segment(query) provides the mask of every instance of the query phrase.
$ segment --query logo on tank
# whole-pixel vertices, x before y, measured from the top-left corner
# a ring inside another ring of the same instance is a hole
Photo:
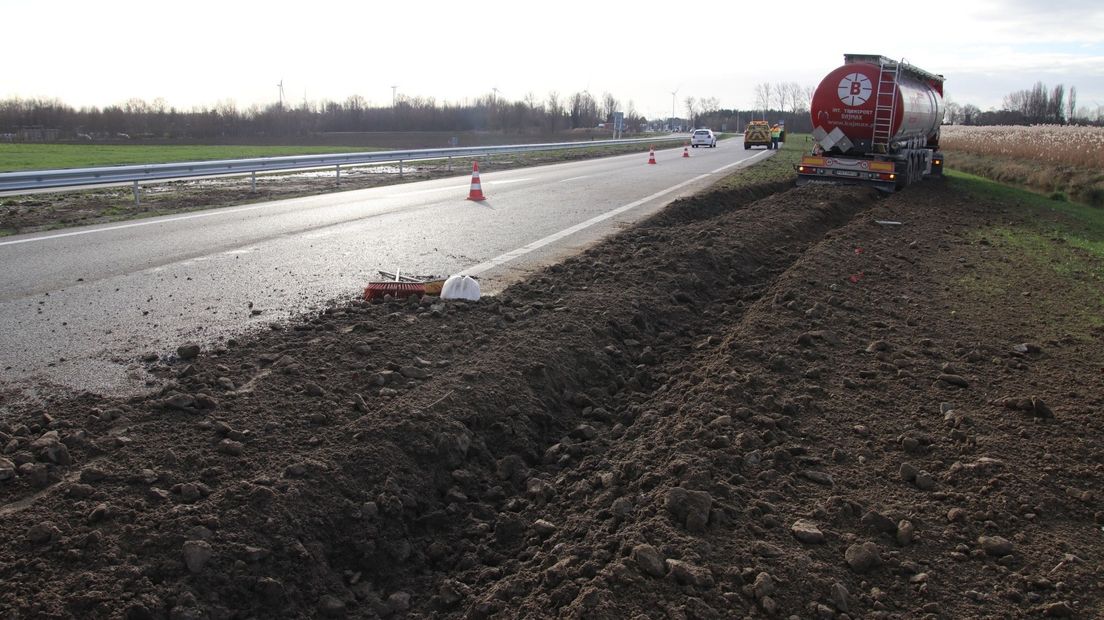
[[[872,81],[864,75],[856,72],[845,76],[840,82],[838,88],[838,94],[841,100],[845,105],[852,106],[859,106],[865,103],[870,97],[872,93]]]

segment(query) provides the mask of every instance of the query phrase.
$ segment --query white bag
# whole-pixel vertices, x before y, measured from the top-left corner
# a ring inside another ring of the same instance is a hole
[[[447,279],[442,288],[440,297],[443,299],[459,299],[471,301],[478,301],[480,297],[480,287],[478,281],[471,277],[466,275],[452,275]]]

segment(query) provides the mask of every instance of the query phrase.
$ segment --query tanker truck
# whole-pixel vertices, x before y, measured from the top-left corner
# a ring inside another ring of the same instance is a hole
[[[933,74],[908,64],[877,55],[845,54],[843,65],[828,73],[815,90],[810,107],[815,144],[810,154],[804,156],[796,167],[798,186],[814,183],[870,185],[884,192],[891,192],[924,178],[942,176],[943,157],[939,150],[939,132],[944,113],[942,75]]]

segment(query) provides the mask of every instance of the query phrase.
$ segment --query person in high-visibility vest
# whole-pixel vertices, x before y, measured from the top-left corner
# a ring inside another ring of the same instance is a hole
[[[782,130],[778,124],[772,126],[771,131],[771,148],[776,149],[778,148]]]

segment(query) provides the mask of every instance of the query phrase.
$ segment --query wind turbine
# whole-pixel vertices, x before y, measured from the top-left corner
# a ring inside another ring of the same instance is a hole
[[[395,105],[396,95],[398,85],[392,85],[391,87],[393,92],[392,101],[392,106],[394,109]]]
[[[501,94],[501,91],[496,87],[492,87],[493,96],[492,101],[492,105],[496,105],[497,103],[497,95]]]
[[[284,87],[282,77],[281,80],[277,85],[278,86],[279,98],[279,105],[281,109],[283,108],[284,92]]]

